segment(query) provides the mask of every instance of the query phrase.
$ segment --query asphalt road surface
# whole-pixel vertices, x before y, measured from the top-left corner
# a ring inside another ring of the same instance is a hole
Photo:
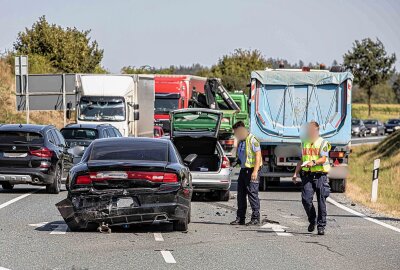
[[[306,218],[300,200],[299,189],[288,183],[284,187],[274,188],[260,194],[263,225],[258,227],[232,226],[227,224],[235,218],[236,201],[233,197],[229,202],[218,202],[199,199],[192,203],[192,221],[187,232],[172,232],[170,224],[159,224],[148,226],[114,229],[111,234],[92,232],[69,232],[54,204],[66,197],[66,190],[58,195],[45,194],[44,190],[28,186],[18,186],[11,192],[0,191],[0,270],[11,269],[192,269],[367,269],[400,269],[400,231],[399,220],[380,217],[374,218],[359,216],[359,212],[347,212],[355,210],[344,209],[341,203],[343,195],[333,194],[328,205],[328,224],[325,236],[318,236],[314,233],[308,233]]]
[[[352,145],[370,144],[373,144],[378,143],[387,137],[385,136],[369,136],[365,137],[352,137],[351,141]]]

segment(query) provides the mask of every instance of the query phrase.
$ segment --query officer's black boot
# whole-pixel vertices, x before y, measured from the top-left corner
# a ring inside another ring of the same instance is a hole
[[[308,232],[313,232],[315,229],[315,224],[311,223],[312,224],[309,224],[308,228]]]
[[[257,219],[252,219],[250,222],[246,223],[246,226],[255,226],[260,225],[260,221]]]
[[[325,233],[325,228],[323,227],[318,227],[318,235],[324,235]]]
[[[237,218],[237,219],[231,222],[230,225],[245,225],[245,220],[244,220]]]

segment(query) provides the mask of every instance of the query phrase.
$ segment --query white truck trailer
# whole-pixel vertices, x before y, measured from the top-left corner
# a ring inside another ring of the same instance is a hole
[[[123,136],[148,137],[153,137],[154,105],[154,75],[115,75],[77,74],[77,96],[76,117],[77,123],[108,123],[118,128]]]

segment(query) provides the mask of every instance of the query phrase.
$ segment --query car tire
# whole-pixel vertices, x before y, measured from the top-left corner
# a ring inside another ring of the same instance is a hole
[[[190,213],[188,210],[188,214],[185,218],[181,220],[177,220],[173,221],[173,230],[176,231],[187,231],[188,229],[188,221],[189,213]]]
[[[219,200],[222,201],[229,201],[230,197],[230,191],[228,190],[221,190],[223,191],[219,191]]]
[[[330,179],[330,183],[331,191],[335,193],[344,193],[346,190],[346,179]]]
[[[14,185],[9,183],[3,183],[2,186],[3,189],[6,190],[12,190],[14,187]]]
[[[56,168],[54,175],[53,183],[48,185],[46,185],[46,192],[52,194],[59,194],[61,189],[61,180],[62,182],[61,175],[61,170],[60,166],[57,165]]]

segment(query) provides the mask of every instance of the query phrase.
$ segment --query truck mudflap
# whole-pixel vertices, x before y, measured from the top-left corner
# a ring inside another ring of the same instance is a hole
[[[61,215],[71,231],[76,231],[88,229],[96,229],[100,225],[105,224],[111,226],[140,223],[152,223],[155,221],[163,222],[184,219],[189,211],[190,199],[180,195],[179,191],[163,192],[146,192],[144,193],[130,192],[126,190],[121,191],[109,190],[100,192],[96,191],[79,194],[73,194],[67,198],[55,204]]]

